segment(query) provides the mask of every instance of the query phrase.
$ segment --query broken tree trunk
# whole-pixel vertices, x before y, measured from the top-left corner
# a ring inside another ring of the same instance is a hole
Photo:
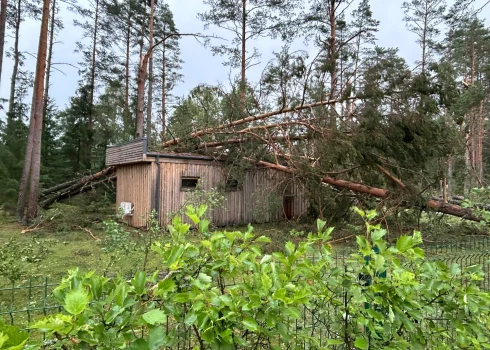
[[[369,186],[362,184],[334,178],[329,176],[324,176],[321,181],[332,186],[353,191],[356,192],[369,195],[380,198],[388,198],[392,194],[387,190]],[[425,205],[422,209],[427,210],[427,209],[473,221],[480,222],[482,219],[474,215],[471,209],[466,209],[456,205],[451,204],[438,200],[431,199],[426,201]],[[275,164],[263,161],[259,161],[244,157],[244,159],[261,166],[292,174],[297,172],[293,169],[283,165]]]
[[[39,207],[46,208],[57,201],[64,199],[69,197],[89,190],[95,187],[95,185],[99,184],[105,181],[111,181],[115,179],[115,167],[109,167],[99,172],[82,178],[77,180],[64,183],[66,184],[70,184],[72,185],[64,186],[60,185],[50,188],[52,189],[56,188],[52,193],[55,191],[59,191],[52,196],[43,200],[39,202]]]

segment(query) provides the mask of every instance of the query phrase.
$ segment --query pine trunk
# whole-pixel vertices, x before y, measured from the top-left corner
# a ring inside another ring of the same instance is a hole
[[[150,52],[149,58],[148,69],[149,74],[148,75],[148,90],[147,113],[147,128],[146,133],[148,142],[151,144],[152,115],[152,108],[153,100],[152,102],[153,94],[153,52]],[[150,49],[153,45],[154,17],[154,0],[150,0],[150,11],[149,34],[149,45]]]
[[[130,124],[131,126],[131,115],[129,109],[129,93],[130,71],[130,55],[131,33],[131,7],[128,12],[127,26],[126,31],[126,41],[125,74],[125,87],[124,108],[123,117],[124,129],[127,133],[131,129]]]
[[[51,12],[51,16],[49,34],[48,55],[47,59],[46,72],[46,76],[44,90],[43,118],[46,117],[49,99],[50,76],[53,51],[54,41],[55,24],[56,4],[56,0],[53,0]]]
[[[93,131],[94,109],[94,101],[95,83],[96,61],[97,42],[98,30],[99,8],[99,0],[96,0],[95,5],[95,16],[94,20],[92,49],[91,66],[90,90],[89,105],[89,112],[87,150],[87,168],[91,170],[91,161],[93,141]]]
[[[1,83],[1,78],[3,65],[4,47],[5,40],[6,20],[7,4],[7,0],[1,0],[0,5],[0,81]]]
[[[17,4],[16,13],[15,25],[14,54],[14,62],[11,79],[10,93],[9,104],[8,119],[13,117],[15,101],[15,96],[16,82],[20,57],[19,56],[19,45],[20,25],[22,20],[21,18],[22,4],[22,0],[18,0]]]
[[[43,95],[46,64],[48,27],[49,17],[50,0],[43,0],[43,6],[41,28],[39,40],[34,87],[34,94],[35,98],[31,107],[31,114],[34,118],[34,128],[32,136],[32,147],[30,183],[30,187],[28,205],[26,215],[26,222],[29,223],[37,216],[40,174],[41,149],[41,145],[43,113],[43,104],[44,100]]]
[[[240,93],[240,101],[241,105],[240,110],[245,110],[246,100],[246,23],[247,19],[246,12],[246,4],[247,0],[242,0],[242,17],[241,50],[241,70]]]
[[[144,41],[145,26],[145,22],[143,22],[141,32],[140,56],[140,60],[138,69],[137,82],[137,102],[136,125],[136,129],[135,138],[139,138],[143,137],[144,125],[144,99],[145,91],[144,91],[146,80],[148,59],[148,55],[143,55]]]
[[[162,142],[165,142],[166,130],[166,48],[164,44],[162,47],[162,58],[163,62],[162,69],[161,83],[162,81],[161,110],[161,121],[162,125],[161,138]]]

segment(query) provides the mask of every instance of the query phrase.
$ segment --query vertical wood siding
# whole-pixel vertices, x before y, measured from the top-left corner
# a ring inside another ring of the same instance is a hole
[[[223,207],[215,209],[212,213],[212,223],[219,226],[254,223],[259,222],[270,222],[284,219],[283,205],[283,198],[286,194],[292,198],[292,209],[294,218],[304,214],[307,209],[307,203],[304,196],[301,184],[289,175],[281,172],[265,169],[257,169],[248,172],[244,175],[243,184],[237,191],[227,191],[222,189],[226,179],[221,164],[217,162],[211,162],[191,160],[180,160],[161,159],[160,211],[159,215],[161,224],[166,225],[172,218],[167,214],[179,211],[186,204],[186,196],[191,193],[181,190],[181,177],[199,177],[202,190],[220,189],[225,198]]]
[[[283,206],[285,202],[284,198],[289,197],[287,206],[291,209],[293,218],[298,218],[306,213],[308,205],[301,182],[288,174],[269,169],[257,168],[244,173],[243,182],[236,191],[227,191],[223,189],[226,179],[221,163],[208,161],[160,158],[160,195],[158,199],[155,192],[158,167],[155,162],[149,162],[127,165],[119,165],[117,171],[117,207],[122,202],[131,202],[134,206],[133,216],[124,218],[131,225],[137,227],[146,226],[149,215],[159,199],[159,220],[161,225],[167,225],[172,218],[170,214],[180,211],[186,204],[186,197],[192,193],[181,190],[181,177],[199,177],[200,186],[204,190],[218,189],[225,198],[223,206],[212,211],[212,221],[214,225],[221,226],[280,221],[285,219],[285,214]]]
[[[117,183],[116,204],[117,208],[121,202],[130,202],[133,204],[134,208],[133,216],[125,216],[124,218],[131,226],[140,227],[146,226],[148,217],[151,212],[152,190],[154,187],[154,172],[152,168],[152,163],[140,163],[130,165],[118,166],[117,171]]]

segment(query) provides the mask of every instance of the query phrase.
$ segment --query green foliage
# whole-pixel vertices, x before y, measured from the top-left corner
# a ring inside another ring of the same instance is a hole
[[[28,264],[38,264],[48,256],[49,252],[46,246],[44,246],[42,242],[34,238],[27,244],[20,242],[15,238],[11,238],[0,246],[0,277],[5,277],[12,283],[16,282],[26,274],[28,269]]]
[[[146,349],[156,349],[177,345],[184,327],[191,327],[193,334],[193,344],[199,349],[223,349],[239,347],[255,349],[275,349],[303,347],[305,341],[313,349],[335,346],[346,349],[450,349],[485,348],[490,340],[490,295],[479,290],[478,284],[482,277],[481,267],[475,266],[461,268],[458,264],[449,265],[425,259],[423,250],[418,246],[422,241],[420,231],[400,238],[390,247],[384,238],[386,231],[370,222],[377,217],[377,212],[354,209],[364,221],[367,234],[357,237],[358,250],[349,256],[341,266],[337,265],[328,242],[333,228],[326,228],[326,222],[318,220],[316,233],[311,233],[300,244],[286,243],[282,252],[263,253],[262,247],[270,241],[265,236],[255,236],[250,225],[246,231],[209,231],[209,221],[202,218],[207,206],[187,207],[188,216],[199,229],[199,240],[188,239],[190,226],[176,216],[169,228],[169,240],[154,243],[153,248],[165,266],[165,272],[148,275],[140,271],[131,279],[104,277],[72,270],[53,293],[68,313],[49,316],[33,324],[31,328],[56,337],[58,346]],[[314,328],[296,326],[304,313],[314,311]],[[328,333],[328,340],[317,337],[315,331]],[[164,331],[163,325],[167,325],[169,331]]]

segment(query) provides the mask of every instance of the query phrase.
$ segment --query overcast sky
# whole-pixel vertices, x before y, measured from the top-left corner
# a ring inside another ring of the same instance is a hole
[[[79,78],[77,69],[60,63],[69,63],[76,66],[80,59],[80,55],[74,52],[76,41],[81,40],[81,30],[73,26],[73,13],[63,9],[62,14],[65,28],[60,32],[57,39],[59,43],[55,46],[53,62],[63,73],[56,71],[52,73],[50,93],[59,108],[64,108],[76,90]],[[182,72],[185,80],[175,88],[174,93],[178,96],[185,96],[190,89],[201,83],[214,84],[227,82],[230,73],[229,68],[222,65],[224,57],[215,56],[207,49],[201,46],[195,39],[189,37],[180,39],[181,56],[184,61]],[[420,56],[420,49],[415,42],[415,35],[406,30],[401,7],[403,0],[371,0],[371,5],[374,17],[380,21],[378,36],[378,46],[387,47],[397,47],[401,56],[405,58],[409,64],[413,64]],[[166,0],[172,10],[177,28],[181,32],[204,32],[203,23],[197,19],[197,13],[206,11],[206,7],[201,0]],[[282,43],[278,41],[260,39],[251,43],[263,54],[261,60],[262,64],[253,68],[249,73],[249,80],[257,81],[264,66],[272,58],[272,52],[280,50]],[[21,31],[20,50],[33,54],[37,51],[40,23],[35,21],[29,20],[22,24]],[[0,92],[1,98],[8,98],[13,63],[11,58],[5,57]],[[31,70],[35,69],[35,60],[28,55],[25,66]],[[490,6],[481,15],[489,26]],[[6,51],[12,47],[13,37],[8,37],[5,47]],[[218,30],[211,28],[204,33],[222,35]],[[476,0],[477,4],[484,4],[486,0]],[[351,6],[351,10],[357,7],[358,0]],[[7,102],[2,104],[7,108]]]

